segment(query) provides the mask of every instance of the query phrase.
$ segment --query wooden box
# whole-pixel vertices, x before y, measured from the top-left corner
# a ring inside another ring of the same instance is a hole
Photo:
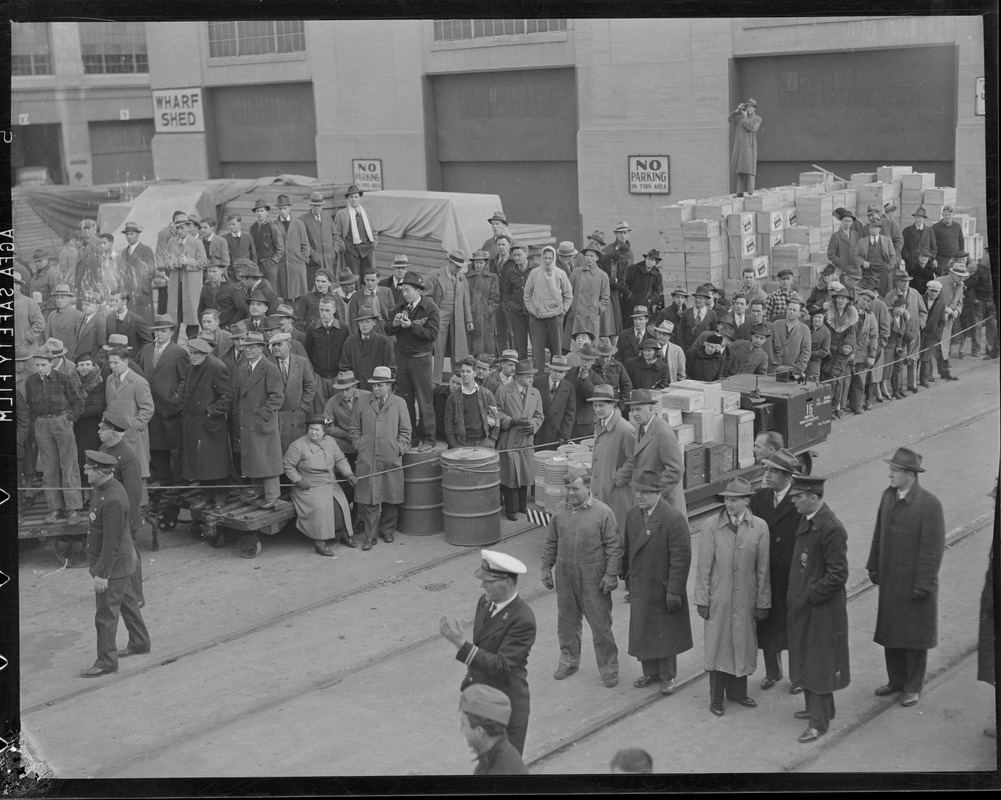
[[[662,403],[664,407],[680,409],[683,412],[692,412],[705,409],[705,394],[699,391],[676,389],[672,386],[662,392]]]
[[[718,238],[721,233],[720,219],[708,219],[701,218],[682,222],[682,232],[685,239],[705,239]]]
[[[719,412],[707,409],[704,409],[696,411],[688,412],[683,412],[682,416],[684,424],[690,424],[694,426],[695,443],[704,443],[712,440],[714,428],[714,417],[721,416]]]
[[[735,236],[741,236],[754,235],[756,232],[756,216],[754,212],[743,212],[738,214],[729,214],[726,218],[726,228],[728,233]]]
[[[684,446],[685,445],[694,443],[695,439],[695,435],[694,426],[687,424],[683,424],[673,429],[680,445]]]
[[[701,392],[704,396],[704,404],[701,409],[709,410],[715,413],[721,413],[722,407],[722,389],[719,383],[698,381],[689,379],[673,382],[667,391],[676,390]]]

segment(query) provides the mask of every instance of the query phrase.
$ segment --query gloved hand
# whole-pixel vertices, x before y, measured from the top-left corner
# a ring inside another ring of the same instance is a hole
[[[874,571],[869,571],[868,576],[870,580],[873,585],[878,585],[878,573]]]
[[[607,576],[603,576],[599,584],[599,587],[603,593],[607,594],[615,590],[618,585],[618,581],[617,577],[605,575]]]
[[[754,619],[757,621],[763,621],[768,617],[769,613],[769,609],[754,609]]]
[[[518,425],[521,430],[527,433],[534,433],[534,428],[533,424],[530,420],[526,419],[521,419],[518,421]]]
[[[705,605],[697,605],[697,612],[702,619],[707,620],[709,619],[709,606]]]
[[[351,486],[355,486],[357,484],[358,480],[357,476],[353,473],[346,476],[346,479]]]
[[[302,490],[309,490],[310,486],[309,482],[304,478],[300,478],[296,483],[297,487]]]
[[[927,590],[915,588],[912,592],[912,598],[918,600],[922,600],[927,599],[931,596],[931,592]]]
[[[675,613],[681,610],[682,606],[682,596],[670,592],[666,592],[666,608],[669,613]]]
[[[542,574],[541,581],[545,588],[550,589],[554,589],[555,585],[553,579],[551,570],[544,570]]]

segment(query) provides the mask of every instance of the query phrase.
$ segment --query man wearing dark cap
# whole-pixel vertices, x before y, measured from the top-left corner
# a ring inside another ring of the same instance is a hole
[[[729,347],[729,359],[725,369],[725,377],[739,374],[753,374],[764,375],[769,373],[771,361],[769,351],[765,346],[771,335],[771,328],[762,322],[750,328],[750,340],[740,339],[732,342]]]
[[[484,685],[474,684],[462,691],[459,708],[460,716],[460,728],[471,749],[477,756],[478,763],[473,775],[519,775],[528,773],[520,754],[507,739],[507,726],[511,713],[511,702],[502,691]]]
[[[655,311],[663,304],[663,280],[659,266],[662,260],[660,251],[652,248],[648,253],[644,254],[643,261],[629,266],[625,272],[624,281],[626,290],[621,297],[623,316],[632,315],[635,305],[643,305]]]
[[[851,264],[854,264],[855,254],[859,240],[859,234],[854,225],[856,220],[854,214],[844,208],[836,209],[840,225],[832,234],[829,240],[827,251],[827,258],[838,270],[842,270]]]
[[[335,232],[343,242],[344,266],[361,277],[367,269],[375,270],[374,253],[377,246],[379,230],[374,216],[361,205],[362,190],[352,183],[345,192],[347,206],[338,210],[333,219]]]
[[[913,224],[905,228],[902,233],[903,243],[901,253],[901,259],[903,263],[898,266],[905,267],[913,276],[917,263],[917,257],[918,251],[924,249],[928,251],[932,259],[937,251],[937,244],[934,231],[928,224],[926,211],[922,206],[913,211]]]
[[[757,105],[755,98],[750,98],[745,102],[740,103],[726,120],[735,128],[730,164],[730,172],[734,177],[736,184],[735,190],[738,197],[754,193],[757,158],[757,134],[763,120],[756,114]]]
[[[662,485],[632,481],[631,486],[635,493],[636,503],[629,511],[625,520],[624,551],[620,576],[626,581],[630,591],[629,653],[641,662],[643,675],[632,684],[639,689],[659,682],[662,695],[674,694],[678,655],[693,647],[686,586],[691,564],[690,530],[685,516],[662,499]]]
[[[894,243],[886,234],[888,229],[877,211],[870,211],[868,235],[859,241],[855,251],[855,266],[861,269],[863,277],[870,276],[875,281],[877,292],[885,296],[891,289],[891,275],[897,266],[898,255]]]
[[[42,297],[40,305],[43,315],[47,315],[49,311],[55,308],[55,303],[49,299],[52,293],[58,285],[64,282],[63,277],[51,263],[49,254],[47,250],[40,248],[33,252],[33,274],[31,284],[31,292],[38,292]]]
[[[498,242],[499,237],[503,236],[507,237],[508,247],[510,244],[510,235],[507,218],[502,211],[496,211],[488,220],[493,232],[491,236],[483,242],[481,249],[487,251],[490,259],[496,259],[499,251]],[[503,266],[503,261],[497,262],[497,266]]]
[[[769,570],[771,593],[771,609],[767,618],[757,622],[758,647],[762,650],[765,664],[765,677],[760,684],[763,691],[772,688],[782,677],[781,652],[788,649],[787,618],[787,594],[790,566],[795,538],[801,519],[793,504],[789,491],[794,477],[799,474],[800,464],[795,455],[787,449],[780,449],[762,462],[764,477],[762,487],[752,495],[749,506],[751,513],[765,522],[769,531]],[[797,695],[803,690],[792,683],[789,692]]]
[[[802,519],[796,532],[790,567],[787,596],[789,675],[793,684],[804,689],[805,710],[794,713],[795,718],[808,720],[808,727],[798,739],[800,743],[810,743],[824,734],[835,715],[834,692],[850,685],[846,583],[848,578],[847,535],[845,528],[823,500],[825,478],[817,476],[796,475],[789,490],[794,506]]]
[[[924,472],[921,455],[907,447],[902,447],[888,460],[890,485],[881,496],[867,568],[870,579],[880,590],[874,641],[884,647],[888,682],[874,691],[877,696],[901,695],[901,705],[908,707],[918,703],[925,676],[928,649],[937,645],[937,624],[938,574],[945,548],[945,526],[941,502],[919,484],[918,474]]]
[[[92,667],[80,673],[81,677],[92,678],[118,671],[119,657],[149,653],[151,649],[150,638],[140,610],[140,599],[136,594],[131,578],[136,569],[137,554],[129,532],[130,503],[125,488],[112,476],[119,460],[111,454],[90,450],[86,454],[85,472],[93,491],[90,507],[90,524],[87,540],[89,570],[93,580],[96,601],[97,659]],[[129,635],[127,648],[119,652],[115,639],[120,616],[124,621]]]
[[[777,320],[785,319],[786,306],[794,293],[793,289],[794,275],[791,269],[783,269],[778,272],[776,276],[779,282],[779,288],[768,296],[764,308],[765,319],[773,323]]]
[[[711,296],[708,287],[701,285],[695,291],[692,296],[694,305],[683,312],[677,328],[678,345],[687,352],[701,333],[715,330],[717,318],[715,312],[707,306]]]
[[[357,378],[361,389],[367,390],[369,380],[376,366],[388,366],[395,370],[397,366],[393,342],[375,328],[379,323],[377,314],[371,306],[361,305],[351,320],[358,330],[347,337],[342,347],[339,367],[340,371],[351,370]]]
[[[226,269],[221,264],[210,264],[206,270],[206,281],[201,288],[198,306],[198,317],[200,322],[203,312],[207,309],[216,309],[219,313],[219,323],[221,327],[228,328],[233,322],[244,319],[248,316],[248,311],[245,296],[238,286],[226,281]]]
[[[511,712],[507,725],[511,744],[518,753],[523,753],[530,712],[530,696],[527,678],[527,660],[536,637],[536,623],[534,614],[528,604],[518,596],[518,578],[528,570],[520,560],[501,552],[483,549],[481,553],[481,566],[475,573],[483,592],[478,601],[474,617],[472,642],[466,640],[457,619],[449,620],[444,614],[439,621],[441,635],[459,649],[455,657],[469,668],[460,688],[463,692],[472,686],[488,686],[500,690],[510,700]]]
[[[268,277],[280,296],[289,297],[282,272],[278,268],[283,263],[285,242],[284,232],[277,223],[269,219],[270,207],[261,199],[257,199],[252,210],[256,219],[250,226],[249,237],[253,241],[257,262],[263,274]]]
[[[263,278],[260,269],[256,263],[248,259],[241,259],[234,265],[241,282],[239,288],[248,307],[251,299],[256,292],[264,295],[267,303],[266,308],[277,308],[278,300],[271,284]]]

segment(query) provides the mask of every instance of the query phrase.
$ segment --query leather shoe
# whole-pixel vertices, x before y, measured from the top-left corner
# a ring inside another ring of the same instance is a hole
[[[803,687],[794,684],[790,685],[789,694],[794,695],[802,694],[804,690],[803,691]]]
[[[710,711],[714,716],[721,717],[724,715],[725,711],[723,705],[710,705]]]
[[[659,676],[647,675],[645,674],[633,682],[633,686],[636,688],[644,688],[660,681]]]
[[[874,691],[874,695],[881,697],[896,694],[903,690],[892,686],[888,684],[879,687]]]
[[[760,687],[763,690],[767,690],[771,688],[776,684],[778,680],[781,680],[782,676],[780,675],[776,678],[765,677],[761,682]]]
[[[60,515],[58,511],[53,511],[46,516],[44,520],[47,523],[55,523],[60,519]]]
[[[81,672],[79,677],[88,678],[93,678],[101,676],[101,675],[110,674],[117,672],[117,667],[110,669],[106,669],[94,666]]]
[[[794,717],[798,719],[809,719],[811,713],[805,710],[801,710],[794,713]]]
[[[391,543],[393,542],[395,537],[393,533],[387,533],[383,538],[383,540],[387,543]]]
[[[68,515],[66,519],[66,525],[75,525],[79,523],[81,519],[79,512],[76,510],[71,510]]]
[[[618,684],[618,676],[612,677],[603,678],[603,683],[606,688],[615,688]]]
[[[572,675],[578,671],[579,667],[578,666],[568,667],[561,666],[556,671],[553,676],[554,680],[562,680]]]
[[[326,541],[317,541],[315,544],[315,552],[322,556],[332,557],[336,555],[335,551],[328,545]]]
[[[118,651],[117,655],[119,659],[125,658],[130,656],[141,655],[146,655],[150,653],[150,650],[142,651],[134,650],[127,648]]]
[[[797,741],[800,743],[808,743],[818,739],[826,732],[810,727],[799,736]]]
[[[959,379],[957,376],[953,375],[949,374],[951,375],[946,376],[947,380],[952,381],[958,381]]]
[[[671,679],[667,681],[663,681],[660,690],[662,695],[671,695],[675,693],[676,689],[676,683],[675,679]]]
[[[353,549],[359,547],[353,536],[348,536],[340,538],[340,543],[348,547]]]
[[[366,538],[362,546],[363,551],[371,550],[375,543],[375,540]]]
[[[905,692],[900,702],[900,706],[909,707],[916,705],[920,698],[920,694],[912,692]]]
[[[507,520],[512,521],[516,521],[519,519],[518,518],[517,514],[511,513],[507,513],[506,516]]]
[[[419,452],[423,453],[432,451],[434,447],[434,443],[428,440],[421,443],[418,449]]]
[[[737,701],[741,706],[748,708],[756,708],[757,704],[755,700],[749,697],[745,697]]]

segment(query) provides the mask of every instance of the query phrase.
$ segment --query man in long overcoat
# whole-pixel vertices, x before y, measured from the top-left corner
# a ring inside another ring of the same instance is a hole
[[[152,249],[138,240],[143,227],[132,221],[126,222],[122,231],[129,244],[118,252],[122,268],[128,270],[131,277],[128,283],[135,287],[133,298],[134,310],[149,322],[153,320],[154,308],[152,281],[156,271],[156,258]]]
[[[539,393],[544,415],[543,423],[536,431],[535,442],[536,448],[543,449],[549,445],[563,444],[570,440],[576,416],[577,391],[574,383],[567,377],[570,370],[570,366],[566,357],[561,355],[552,356],[549,364],[545,367],[548,377],[539,377],[534,380],[534,386]]]
[[[154,412],[149,424],[150,468],[152,479],[167,485],[174,485],[176,479],[181,476],[181,458],[182,424],[180,404],[190,360],[185,349],[170,341],[176,327],[170,314],[156,316],[151,327],[156,340],[145,345],[139,355],[138,361],[148,381],[154,404]]]
[[[291,353],[292,335],[283,332],[273,335],[268,343],[274,363],[279,367],[284,386],[284,399],[278,411],[279,430],[282,450],[283,454],[292,442],[306,434],[306,418],[311,415],[316,387],[316,382],[313,370],[307,358]]]
[[[633,464],[633,480],[649,485],[662,485],[665,500],[687,517],[687,503],[685,499],[683,485],[684,463],[683,452],[674,432],[657,411],[660,401],[660,393],[650,389],[636,389],[631,393],[629,402],[631,422],[638,424]]]
[[[180,403],[182,420],[182,473],[184,478],[208,485],[226,481],[233,471],[231,446],[227,423],[232,404],[232,383],[229,369],[224,362],[212,354],[212,345],[204,339],[196,338],[187,342],[187,351],[191,362]],[[215,492],[210,492],[210,501],[214,506],[217,502]]]
[[[797,530],[789,574],[787,599],[790,681],[804,689],[805,710],[795,713],[796,718],[809,720],[808,727],[797,741],[803,743],[814,741],[826,732],[835,712],[833,692],[848,686],[850,679],[846,585],[848,576],[847,534],[843,525],[823,501],[824,478],[797,475],[789,492],[802,519]]]
[[[919,333],[924,329],[929,313],[924,300],[918,290],[911,285],[912,278],[906,270],[897,270],[893,276],[894,287],[887,295],[885,299],[886,305],[891,308],[899,295],[905,298],[907,311],[910,319],[916,321]],[[915,337],[906,351],[907,358],[906,371],[907,388],[915,392],[917,391],[916,383],[918,379],[918,366],[919,357],[918,352],[921,348],[920,335]],[[886,367],[884,369],[884,382],[887,377]]]
[[[473,322],[473,330],[470,336],[470,348],[475,355],[486,353],[496,355],[495,326],[495,316],[500,303],[499,284],[498,276],[492,273],[487,267],[489,256],[486,250],[478,250],[472,254],[470,272],[467,278],[470,300],[471,318]]]
[[[884,647],[888,682],[876,690],[877,697],[901,693],[901,706],[917,705],[924,680],[928,650],[937,645],[937,619],[938,573],[945,548],[945,527],[941,502],[918,483],[918,473],[923,472],[921,455],[906,447],[900,447],[891,459],[885,460],[890,466],[890,485],[881,496],[867,568],[870,579],[880,589],[874,641]]]
[[[625,543],[621,575],[630,586],[630,617],[628,653],[641,661],[643,675],[632,684],[639,689],[660,681],[662,695],[674,694],[677,671],[677,655],[690,649],[693,645],[686,586],[691,564],[690,533],[687,518],[663,500],[661,486],[632,482],[638,503],[629,510],[625,526]]]
[[[781,449],[762,461],[765,472],[763,486],[752,495],[749,506],[751,513],[765,522],[769,530],[769,566],[771,593],[771,608],[767,618],[757,623],[758,646],[764,652],[765,676],[761,683],[762,690],[771,689],[782,677],[781,652],[788,648],[786,594],[788,587],[790,566],[796,533],[801,519],[794,506],[789,492],[794,475],[799,472],[799,460],[788,449]],[[792,684],[789,691],[793,694],[802,693],[802,688]]]
[[[517,512],[527,510],[527,489],[535,483],[535,471],[533,437],[541,428],[545,419],[540,391],[532,385],[536,370],[527,359],[517,363],[514,380],[498,388],[495,397],[500,417],[500,431],[497,442],[497,449],[500,453],[500,480],[505,501],[505,511],[508,519],[517,519]]]
[[[304,226],[308,241],[309,253],[305,266],[305,276],[299,274],[298,270],[293,270],[290,259],[286,276],[288,285],[289,299],[305,293],[312,284],[316,271],[320,269],[327,269],[333,275],[338,275],[341,258],[344,249],[344,240],[335,229],[332,217],[328,214],[324,214],[322,209],[324,201],[322,191],[313,191],[309,199],[310,211],[298,217]],[[291,234],[291,228],[286,238],[286,251],[295,250],[299,244]]]
[[[769,571],[769,537],[767,525],[748,510],[748,503],[753,490],[749,482],[742,478],[733,478],[721,494],[726,508],[705,522],[700,539],[693,599],[704,622],[705,669],[710,673],[710,710],[716,717],[724,714],[724,696],[746,707],[755,708],[757,703],[747,696],[747,677],[756,670],[757,643],[755,622],[767,617],[771,602]]]
[[[598,265],[598,260],[602,254],[596,246],[589,244],[581,250],[585,258],[585,265],[574,269],[570,278],[572,301],[564,319],[563,346],[565,350],[570,351],[572,335],[578,331],[592,331],[597,333],[601,327],[602,314],[611,302],[609,277]],[[618,336],[618,329],[607,335],[603,330],[602,335]]]
[[[170,239],[166,247],[165,259],[169,269],[167,292],[167,311],[172,314],[176,313],[178,323],[186,325],[186,331],[189,337],[197,336],[198,320],[198,306],[204,278],[204,270],[209,263],[203,244],[196,234],[194,224],[187,220],[178,225],[178,235]]]
[[[473,330],[473,323],[468,286],[465,275],[461,271],[468,263],[463,251],[453,251],[448,254],[448,262],[446,266],[429,274],[426,283],[425,296],[429,298],[438,309],[438,329],[434,349],[434,363],[432,376],[434,383],[441,383],[444,356],[448,351],[454,370],[458,367],[459,361],[468,355],[467,334]]]
[[[633,472],[633,461],[636,439],[634,429],[622,416],[617,407],[618,399],[616,391],[612,386],[604,384],[595,387],[594,392],[588,400],[592,405],[595,417],[592,471],[592,493],[613,510],[620,533],[624,532],[628,512],[634,503],[630,484]]]
[[[279,477],[282,471],[282,454],[278,414],[284,398],[282,377],[277,366],[263,356],[265,343],[262,334],[253,331],[244,338],[244,356],[235,369],[233,384],[233,409],[235,428],[239,431],[241,475],[252,479],[255,486],[244,494],[248,500],[258,495],[258,485],[263,489],[263,498],[256,503],[263,508],[273,508],[280,494]]]
[[[369,380],[371,397],[356,404],[350,424],[349,435],[358,454],[355,469],[358,481],[355,487],[355,501],[359,506],[365,529],[364,550],[370,550],[377,542],[377,533],[388,543],[394,542],[399,506],[404,501],[404,474],[402,468],[402,456],[410,447],[412,432],[408,408],[404,400],[392,393],[393,378],[389,367],[379,366]]]
[[[279,195],[275,202],[280,215],[274,220],[284,237],[284,249],[277,266],[279,276],[284,276],[284,284],[289,296],[284,299],[296,298],[306,293],[318,270],[313,266],[311,278],[307,281],[307,263],[311,257],[311,244],[305,225],[300,217],[291,217],[292,204],[288,195]],[[331,278],[336,273],[331,268],[327,273]]]
[[[763,120],[756,114],[756,99],[750,98],[745,102],[739,104],[726,120],[735,128],[730,164],[730,171],[735,177],[738,196],[744,193],[754,193],[757,159],[757,134]]]
[[[148,381],[130,368],[130,357],[125,347],[117,347],[109,351],[108,362],[111,371],[106,381],[106,412],[109,416],[126,421],[127,427],[124,440],[140,460],[141,477],[149,478],[150,447],[148,426],[154,413],[155,407]]]

